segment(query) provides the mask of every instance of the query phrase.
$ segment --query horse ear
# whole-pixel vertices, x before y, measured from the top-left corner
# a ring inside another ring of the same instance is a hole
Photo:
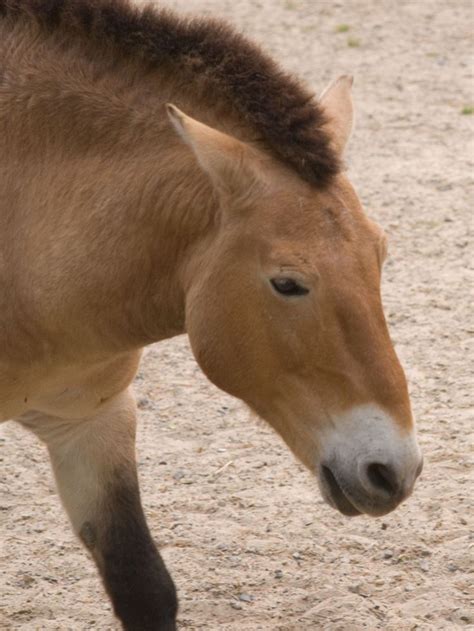
[[[256,169],[252,167],[253,157],[249,146],[235,138],[206,125],[185,114],[172,104],[167,104],[166,109],[172,124],[184,142],[190,146],[203,170],[207,172],[214,184],[220,191],[232,194],[239,194],[239,192],[248,192],[249,188],[256,180]]]
[[[354,113],[351,89],[353,82],[353,77],[349,75],[342,75],[332,82],[323,92],[320,98],[320,103],[328,119],[328,123],[326,127],[331,137],[335,149],[339,155],[343,154],[353,128]]]

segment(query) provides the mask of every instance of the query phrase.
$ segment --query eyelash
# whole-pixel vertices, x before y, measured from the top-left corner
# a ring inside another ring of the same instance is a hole
[[[277,293],[284,296],[302,296],[308,294],[309,290],[298,283],[298,282],[291,278],[284,278],[279,278],[271,279],[272,286]]]

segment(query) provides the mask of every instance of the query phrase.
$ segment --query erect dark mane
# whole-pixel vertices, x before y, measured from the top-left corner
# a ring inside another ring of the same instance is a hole
[[[49,31],[61,30],[84,37],[93,45],[100,46],[106,44],[115,48],[126,57],[142,58],[148,66],[157,67],[164,63],[175,63],[178,71],[187,72],[197,80],[207,82],[209,88],[225,97],[244,121],[257,131],[274,155],[292,167],[304,179],[317,186],[325,186],[339,170],[339,161],[331,147],[327,133],[322,128],[326,121],[322,109],[312,95],[295,79],[280,69],[277,64],[256,46],[222,22],[208,19],[183,19],[166,10],[157,10],[151,6],[140,8],[134,6],[127,0],[0,0],[0,16],[29,16]]]

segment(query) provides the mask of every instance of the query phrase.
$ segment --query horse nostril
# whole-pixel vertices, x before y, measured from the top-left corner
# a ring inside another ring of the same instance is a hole
[[[367,475],[370,482],[376,491],[381,491],[393,497],[398,492],[399,486],[397,480],[395,471],[388,466],[380,463],[372,463],[367,466]]]

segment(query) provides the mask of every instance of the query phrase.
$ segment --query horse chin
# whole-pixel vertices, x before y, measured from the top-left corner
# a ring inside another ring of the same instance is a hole
[[[322,495],[326,502],[341,513],[346,516],[352,517],[361,515],[363,513],[355,507],[346,495],[331,471],[328,467],[322,465],[319,476],[319,484]]]

